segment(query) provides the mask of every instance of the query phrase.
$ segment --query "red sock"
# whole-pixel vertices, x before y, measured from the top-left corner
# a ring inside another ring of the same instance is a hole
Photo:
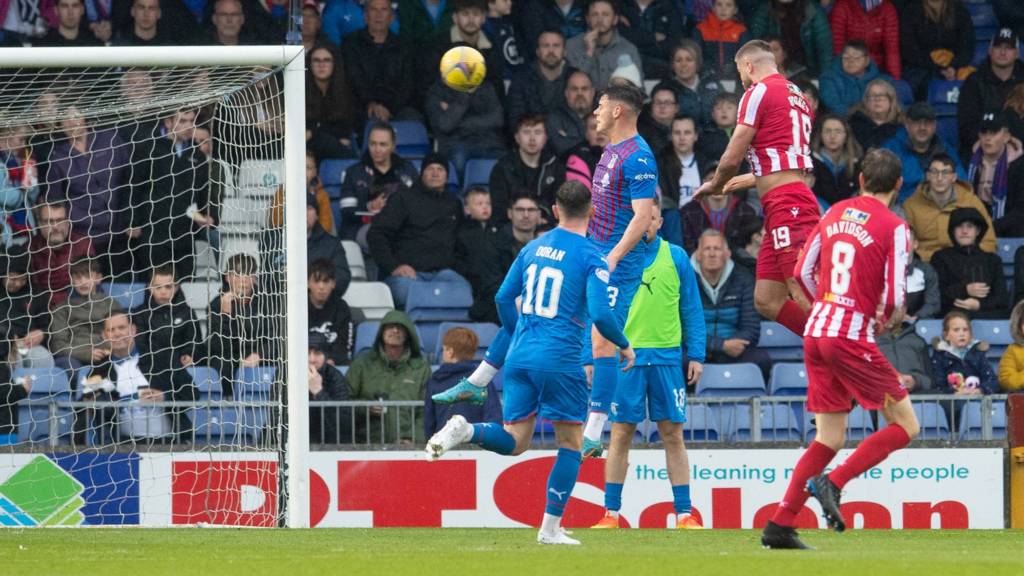
[[[836,452],[824,444],[814,441],[808,447],[796,465],[785,495],[771,521],[781,526],[793,526],[797,515],[810,495],[806,491],[807,480],[821,473],[834,457]]]
[[[803,310],[795,301],[787,299],[781,308],[775,320],[802,338],[803,336],[808,317],[808,313]]]
[[[838,488],[842,488],[851,480],[881,462],[893,452],[906,446],[912,440],[903,428],[896,424],[890,424],[885,428],[872,434],[860,444],[849,458],[829,474],[829,478]]]

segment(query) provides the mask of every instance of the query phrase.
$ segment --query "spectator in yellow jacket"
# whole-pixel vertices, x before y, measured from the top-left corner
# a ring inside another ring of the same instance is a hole
[[[1014,341],[1004,353],[999,363],[998,378],[1000,389],[1005,392],[1015,392],[1024,390],[1024,300],[1013,307],[1010,319],[1010,328]]]

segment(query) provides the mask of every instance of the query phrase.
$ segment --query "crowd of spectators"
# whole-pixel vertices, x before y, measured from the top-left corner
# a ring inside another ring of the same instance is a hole
[[[753,266],[764,233],[756,193],[692,200],[733,133],[741,88],[732,58],[737,48],[752,37],[768,40],[784,74],[804,91],[817,113],[811,143],[816,166],[807,178],[823,209],[858,193],[859,158],[871,147],[889,148],[903,161],[903,187],[892,209],[907,218],[916,240],[908,275],[908,322],[879,343],[911,391],[961,392],[940,371],[971,356],[961,320],[1016,318],[1004,366],[977,390],[1020,389],[1024,248],[1016,254],[1015,278],[1008,283],[996,238],[1024,236],[1024,75],[1019,43],[1024,17],[1016,1],[991,1],[999,28],[977,28],[962,0],[396,0],[305,0],[299,39],[306,49],[307,229],[310,399],[420,400],[472,368],[476,344],[471,333],[443,334],[443,366],[432,376],[414,323],[403,311],[412,284],[424,281],[468,285],[473,297],[470,320],[498,323],[492,297],[519,249],[553,225],[553,193],[567,178],[589,183],[604,143],[591,117],[602,88],[629,81],[650,94],[638,127],[657,155],[664,238],[691,253],[705,310],[709,362],[754,362],[768,375],[772,361],[758,346],[760,319],[753,307]],[[283,227],[282,188],[259,235],[259,253],[235,255],[220,262],[222,290],[210,301],[203,329],[178,286],[196,277],[195,239],[218,246],[225,171],[235,170],[230,122],[217,126],[207,110],[179,110],[130,126],[104,125],[48,91],[36,106],[62,112],[45,139],[17,127],[0,131],[3,260],[0,302],[12,368],[59,366],[72,372],[77,395],[194,399],[194,384],[183,367],[208,365],[220,375],[225,396],[239,368],[279,364]],[[3,45],[61,46],[234,45],[282,43],[289,23],[287,4],[273,0],[27,0],[0,7]],[[388,284],[397,310],[385,316],[370,350],[355,351],[356,323],[362,318],[343,298],[352,276],[341,240],[358,243],[371,278]],[[440,55],[456,44],[474,46],[486,57],[488,79],[473,92],[455,92],[437,77]],[[419,122],[431,135],[430,154],[398,154],[396,122]],[[104,287],[114,280],[146,282],[145,303],[126,311]],[[412,412],[376,412],[388,424],[359,432],[376,441],[398,441]],[[360,426],[339,413],[317,419],[317,439],[346,436]],[[946,316],[943,338],[932,350],[912,329],[914,321]],[[319,179],[325,160],[347,159],[338,196],[330,197]],[[182,434],[184,413],[145,414],[161,436]],[[494,161],[488,179],[461,186],[471,160]],[[130,71],[120,81],[136,98],[153,79],[146,72]],[[138,435],[141,423],[127,418],[103,434]],[[428,405],[427,433],[449,413]],[[473,417],[496,419],[490,404]],[[267,121],[259,128],[278,135],[281,127]],[[347,377],[329,367],[349,366]]]

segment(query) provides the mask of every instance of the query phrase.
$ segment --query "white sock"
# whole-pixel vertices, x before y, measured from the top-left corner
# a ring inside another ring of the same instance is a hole
[[[542,522],[540,530],[542,533],[552,535],[556,533],[560,526],[561,517],[545,513]]]
[[[594,441],[601,441],[604,426],[608,418],[607,413],[597,412],[590,412],[588,418],[584,431],[585,438]]]
[[[486,361],[482,361],[471,375],[466,379],[473,385],[480,388],[486,388],[496,375],[499,369],[493,366]]]

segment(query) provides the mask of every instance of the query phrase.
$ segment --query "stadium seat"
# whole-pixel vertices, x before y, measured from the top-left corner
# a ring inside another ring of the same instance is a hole
[[[960,411],[959,440],[981,440],[983,436],[982,413],[982,401],[972,401],[966,403]],[[990,412],[993,439],[1006,439],[1006,403],[1001,401],[994,401]]]
[[[859,406],[855,406],[848,415],[847,441],[861,441],[876,430],[870,412],[866,411]],[[814,439],[817,429],[814,419],[814,414],[810,412],[806,412],[803,417],[804,427],[804,435],[805,441],[809,442]]]
[[[146,285],[141,283],[104,283],[101,289],[105,292],[127,310],[132,310],[143,305],[146,299]]]
[[[981,40],[976,40],[974,54],[971,61],[971,66],[978,67],[988,55],[988,51],[990,43],[989,39]]]
[[[942,319],[919,319],[915,324],[915,329],[919,336],[927,342],[929,346],[934,338],[942,336]]]
[[[219,227],[224,234],[247,236],[254,238],[267,226],[267,216],[272,203],[272,196],[262,196],[251,193],[254,189],[247,189],[245,194],[237,197],[228,197],[224,199],[221,209],[221,219]]]
[[[261,366],[259,367],[240,367],[236,374],[236,379],[233,383],[234,399],[244,403],[269,402],[278,395],[273,391],[277,368]],[[269,408],[264,406],[245,406],[238,410],[238,425],[242,428],[239,432],[252,437],[259,441],[268,420]]]
[[[382,282],[360,282],[352,281],[343,297],[350,307],[360,310],[367,320],[380,320],[390,311],[394,309],[394,303],[391,292],[387,285]]]
[[[429,322],[462,321],[468,320],[468,312],[473,303],[471,288],[469,284],[465,282],[414,281],[410,285],[406,302],[405,311],[414,322]]]
[[[222,400],[223,391],[220,374],[212,368],[200,366],[191,366],[186,369],[191,376],[198,392],[198,399],[201,401],[217,401]]]
[[[532,442],[535,444],[555,444],[555,435],[554,426],[552,422],[548,420],[537,418]]]
[[[1024,246],[1024,238],[1016,238],[1002,237],[997,239],[997,252],[1004,266],[1004,273],[1006,269],[1005,266],[1009,265],[1012,274],[1012,268],[1016,252],[1019,247]]]
[[[911,404],[920,426],[919,439],[924,440],[951,440],[949,423],[945,412],[941,406],[934,402],[921,402]],[[878,430],[882,429],[888,425],[883,413],[879,409],[878,414]]]
[[[71,391],[68,377],[64,370],[57,368],[46,368],[26,369],[20,368],[15,370],[11,376],[13,381],[23,378],[29,381],[31,388],[27,399],[32,402],[71,402]],[[51,414],[49,405],[43,404],[34,406],[20,405],[18,411],[18,442],[46,443],[50,442]],[[74,418],[69,408],[57,408],[55,412],[58,442],[66,444],[71,432]]]
[[[965,6],[970,14],[972,22],[975,28],[982,27],[999,27],[999,21],[992,5],[988,3],[965,3]]]
[[[765,394],[765,385],[760,369],[753,363],[739,363],[737,364],[706,364],[703,374],[697,385],[696,392],[697,396],[726,397],[745,397],[760,396]]]
[[[961,88],[963,82],[958,80],[931,80],[928,86],[927,101],[932,107],[938,117],[955,117],[957,113],[957,109]]]
[[[793,411],[787,404],[779,403],[761,404],[760,411],[761,441],[799,441],[801,438],[800,423]],[[746,405],[737,405],[732,408],[730,416],[730,438],[734,441],[750,441],[752,437],[752,428],[750,406]]]
[[[1008,320],[973,320],[971,323],[974,337],[989,344],[989,349],[986,354],[987,358],[994,359],[1001,358],[1008,346],[1013,343],[1013,339],[1010,329]]]
[[[438,336],[436,346],[432,350],[435,358],[440,359],[442,354],[442,345],[443,335],[449,330],[456,327],[463,327],[468,328],[476,334],[479,340],[476,358],[481,359],[500,329],[498,325],[491,323],[444,322],[438,326]]]
[[[341,195],[341,187],[344,181],[345,173],[348,168],[359,161],[358,159],[327,159],[321,162],[319,173],[320,181],[328,195],[332,200],[339,199]]]
[[[374,342],[380,327],[380,322],[376,320],[368,320],[362,322],[357,325],[356,330],[354,356],[359,354],[365,350],[372,348]]]
[[[903,80],[896,80],[894,79],[889,81],[891,82],[896,91],[898,100],[902,106],[906,107],[913,103],[914,101],[913,91],[909,83]]]
[[[427,155],[431,151],[431,147],[427,130],[423,123],[416,121],[396,121],[391,123],[396,133],[396,153],[404,158],[421,158]]]
[[[264,189],[275,189],[279,185],[284,184],[284,160],[273,159],[275,160],[245,160],[241,162],[238,173],[238,188],[243,189],[247,188]]]
[[[774,362],[803,362],[802,338],[780,324],[776,322],[762,321],[760,325],[760,335],[757,347],[766,351]]]
[[[957,120],[956,116],[940,116],[937,121],[936,133],[940,139],[954,149],[958,148],[959,140],[959,136]]]
[[[497,164],[497,159],[478,159],[474,158],[467,161],[464,169],[463,186],[463,191],[467,190],[471,187],[476,185],[487,187],[489,186],[490,175],[493,168]]]
[[[190,410],[188,414],[193,423],[193,443],[198,444],[230,445],[237,446],[252,444],[251,440],[257,431],[250,423],[246,424],[240,416],[238,408],[230,407],[215,407],[213,408],[198,408]]]
[[[687,420],[683,426],[684,440],[688,442],[697,441],[717,441],[721,436],[717,415],[707,404],[688,404],[687,409]],[[651,442],[658,441],[656,431],[651,437]]]
[[[341,243],[344,249],[346,257],[352,276],[352,280],[367,280],[366,265],[362,250],[356,242],[349,240],[343,240]]]
[[[221,290],[221,282],[215,281],[208,282],[183,282],[180,287],[186,302],[192,310],[197,312],[202,311],[204,318],[210,302],[220,294]]]
[[[778,363],[773,365],[771,371],[769,379],[769,393],[774,396],[802,396],[807,394],[808,378],[806,369],[804,363]]]

